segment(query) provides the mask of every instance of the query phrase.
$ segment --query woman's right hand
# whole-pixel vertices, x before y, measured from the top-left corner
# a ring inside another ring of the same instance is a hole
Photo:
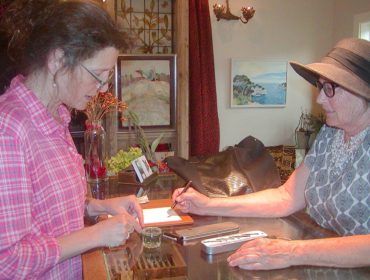
[[[183,188],[179,188],[175,190],[172,196],[172,200],[177,202],[176,208],[180,210],[185,213],[192,213],[200,215],[204,215],[207,211],[206,210],[208,202],[209,204],[210,198],[200,193],[194,189],[190,187],[185,193],[181,194]]]
[[[130,235],[134,230],[141,233],[141,227],[134,217],[133,217],[127,213],[123,213],[118,215],[117,215],[107,219],[100,222],[95,225],[98,233],[98,242],[100,246],[113,247],[125,244],[126,240],[130,237]]]

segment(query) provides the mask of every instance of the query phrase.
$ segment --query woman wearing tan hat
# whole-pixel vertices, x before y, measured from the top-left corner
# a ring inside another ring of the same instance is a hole
[[[370,106],[370,42],[358,39],[343,39],[318,63],[304,65],[294,62],[290,63],[295,71],[319,90],[317,101],[323,108],[326,115],[326,124],[320,132],[304,161],[293,173],[286,183],[278,188],[236,197],[210,199],[191,188],[180,196],[181,189],[176,190],[173,197],[181,211],[204,215],[242,216],[255,217],[284,217],[306,208],[310,216],[321,226],[332,230],[342,237],[316,240],[296,240],[292,241],[263,238],[248,242],[228,258],[230,266],[238,266],[244,269],[270,269],[288,267],[294,265],[310,265],[346,267],[370,266]]]

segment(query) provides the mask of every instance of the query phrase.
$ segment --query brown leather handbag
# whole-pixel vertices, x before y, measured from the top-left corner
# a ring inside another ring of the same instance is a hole
[[[277,167],[273,159],[269,153],[265,148],[262,142],[252,136],[248,136],[239,143],[233,147],[230,147],[225,150],[213,155],[201,158],[192,158],[188,160],[175,156],[166,158],[167,165],[176,172],[181,177],[185,180],[192,180],[193,187],[203,194],[212,197],[223,197],[239,195],[254,192],[265,189],[280,186],[281,182]]]

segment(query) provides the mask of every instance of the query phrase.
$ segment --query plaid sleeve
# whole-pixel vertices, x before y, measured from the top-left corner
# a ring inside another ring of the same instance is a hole
[[[33,190],[28,175],[22,148],[20,143],[13,136],[5,135],[0,129],[0,268],[0,279],[14,279],[35,278],[57,264],[59,258],[60,250],[56,239],[49,236],[42,235],[39,229],[33,228],[32,223],[32,204]]]

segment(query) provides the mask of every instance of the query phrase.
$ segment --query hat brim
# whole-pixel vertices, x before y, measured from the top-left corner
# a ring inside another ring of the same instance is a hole
[[[368,85],[356,75],[343,69],[331,64],[325,63],[315,63],[304,65],[294,61],[291,61],[290,64],[297,74],[298,74],[310,83],[315,86],[318,79],[322,77],[326,80],[328,80],[337,84],[348,91],[364,98],[370,101],[370,90]]]

